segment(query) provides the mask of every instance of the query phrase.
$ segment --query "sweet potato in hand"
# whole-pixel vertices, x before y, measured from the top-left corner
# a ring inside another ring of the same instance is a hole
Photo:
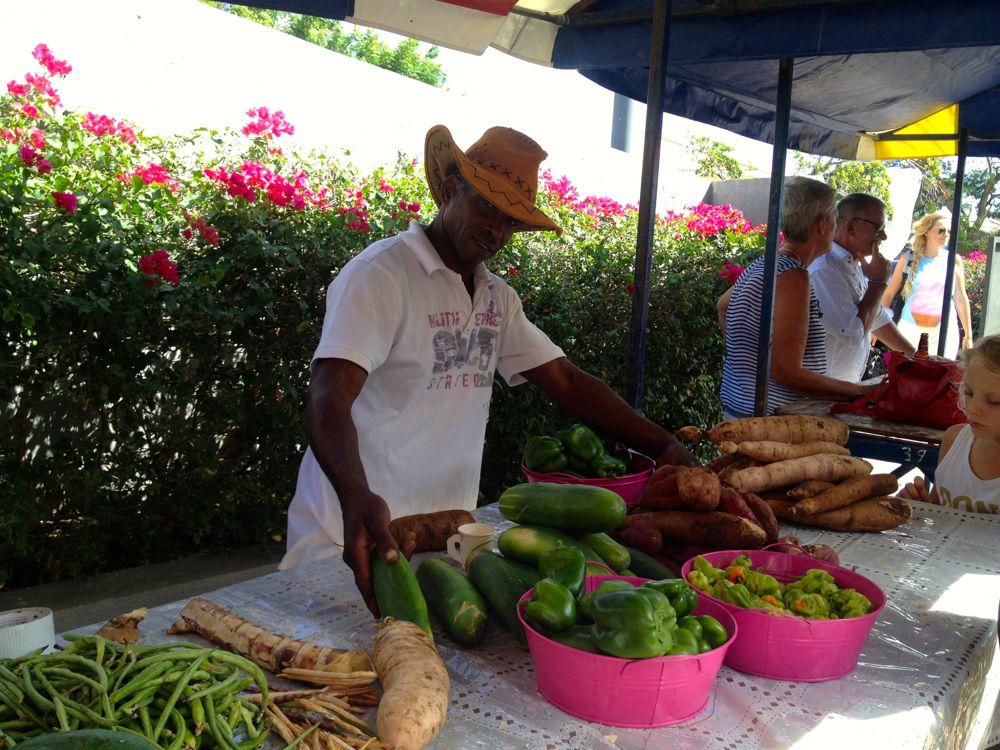
[[[446,510],[441,511],[403,516],[392,519],[390,523],[390,531],[407,559],[415,552],[435,551],[445,551],[449,537],[458,532],[458,527],[464,524],[476,522],[474,517],[468,510]]]

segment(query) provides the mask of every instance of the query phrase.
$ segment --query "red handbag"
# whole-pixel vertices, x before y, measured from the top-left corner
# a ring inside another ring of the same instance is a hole
[[[830,413],[860,413],[877,419],[902,422],[939,429],[966,422],[966,417],[959,405],[959,396],[963,373],[962,369],[954,360],[938,357],[918,358],[909,356],[897,351],[891,351],[887,372],[878,388],[847,403],[833,404]]]

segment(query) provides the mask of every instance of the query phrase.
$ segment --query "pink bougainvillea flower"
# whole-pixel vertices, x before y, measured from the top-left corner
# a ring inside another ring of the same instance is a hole
[[[70,214],[75,214],[77,211],[77,206],[78,202],[76,196],[71,193],[53,192],[51,194],[57,206],[65,210]]]
[[[286,121],[283,112],[279,110],[272,113],[268,108],[263,106],[258,108],[251,108],[246,114],[253,119],[240,130],[245,135],[261,135],[267,139],[278,137],[284,134],[294,134],[294,127]]]
[[[38,119],[40,116],[38,109],[33,105],[25,103],[21,107],[22,111],[28,116],[34,119]]]
[[[383,178],[380,182],[378,189],[382,192],[391,193],[395,191],[395,188]]]
[[[509,266],[507,270],[508,271],[508,275],[512,276],[516,276],[518,274],[518,270],[514,267],[513,266]]]
[[[39,129],[33,129],[30,134],[30,139],[34,147],[39,150],[44,149],[46,144],[44,131]]]
[[[142,257],[139,262],[139,270],[148,277],[147,286],[152,287],[164,281],[173,285],[179,284],[179,278],[176,264],[172,261],[168,252],[161,249]]]
[[[72,71],[72,67],[68,62],[56,59],[46,44],[40,43],[34,49],[32,53],[36,60],[52,75],[64,76]]]
[[[724,268],[719,271],[719,276],[730,286],[736,283],[741,274],[745,271],[745,267],[726,262]]]
[[[49,174],[52,170],[52,166],[50,161],[43,158],[39,159],[36,165],[37,170],[40,175]]]
[[[23,97],[27,95],[30,89],[27,85],[21,84],[12,79],[7,85],[7,89],[9,94],[15,97]]]
[[[103,115],[98,116],[91,112],[87,112],[81,125],[83,129],[98,137],[109,135],[117,135],[124,143],[134,144],[137,138],[133,129],[125,123]]]
[[[147,165],[138,168],[132,172],[124,173],[118,173],[116,177],[125,182],[131,182],[133,177],[139,177],[145,185],[156,184],[163,184],[168,186],[170,190],[176,192],[179,188],[179,184],[177,180],[171,176],[167,170],[158,164],[152,162]]]
[[[986,260],[987,256],[982,250],[976,250],[972,252],[965,256],[965,261],[978,262],[982,262]]]
[[[29,145],[26,144],[21,146],[18,153],[20,159],[24,165],[30,167],[35,165],[39,157],[35,150]]]

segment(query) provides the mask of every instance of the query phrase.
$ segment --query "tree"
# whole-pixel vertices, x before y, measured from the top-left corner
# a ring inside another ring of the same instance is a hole
[[[329,19],[280,11],[252,8],[231,3],[212,0],[200,0],[207,5],[286,33],[314,44],[437,87],[442,87],[447,77],[442,67],[434,61],[438,57],[439,49],[431,45],[426,52],[421,54],[418,41],[406,38],[394,48],[388,45],[372,30],[355,28],[347,33],[340,22]]]
[[[892,216],[892,207],[890,202],[889,177],[885,167],[881,162],[844,161],[830,157],[815,157],[796,152],[796,159],[800,170],[806,174],[821,177],[828,184],[835,189],[840,196],[858,192],[867,193],[881,199],[886,205],[887,218]]]
[[[692,136],[689,140],[689,147],[692,151],[697,163],[695,174],[701,177],[717,179],[738,179],[743,176],[744,169],[738,160],[730,155],[734,150],[731,146],[711,139],[707,137]]]

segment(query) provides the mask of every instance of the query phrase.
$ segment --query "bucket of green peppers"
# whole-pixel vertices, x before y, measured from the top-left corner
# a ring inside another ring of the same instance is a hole
[[[522,452],[522,470],[528,482],[547,482],[563,484],[581,484],[606,488],[621,496],[628,506],[638,502],[647,483],[655,468],[655,460],[635,451],[620,448],[611,444],[585,425],[575,424],[552,435],[533,435],[526,440]]]
[[[622,576],[587,576],[581,591],[574,596],[556,577],[544,578],[523,596],[517,610],[524,628],[539,691],[551,704],[572,715],[592,722],[625,727],[658,727],[690,720],[704,710],[727,651],[737,636],[737,624],[725,608],[707,597],[702,599],[681,579],[658,581]]]

